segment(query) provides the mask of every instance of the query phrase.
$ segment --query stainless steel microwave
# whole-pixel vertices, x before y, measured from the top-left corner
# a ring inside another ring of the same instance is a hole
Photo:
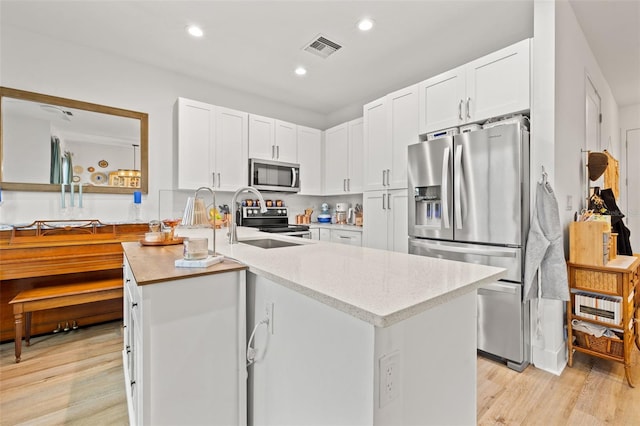
[[[298,192],[300,189],[300,181],[299,177],[300,169],[299,164],[268,160],[258,159],[249,159],[249,185],[254,187],[259,190],[265,191]]]

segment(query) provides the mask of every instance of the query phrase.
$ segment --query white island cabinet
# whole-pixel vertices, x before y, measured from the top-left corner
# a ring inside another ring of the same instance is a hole
[[[504,276],[504,269],[393,252],[262,233],[241,226],[238,230],[239,243],[230,246],[221,234],[216,243],[216,251],[247,264],[247,335],[251,336],[249,353],[254,361],[249,367],[248,398],[248,425],[409,425],[476,424],[476,291],[479,286]],[[286,241],[291,244],[268,249],[242,242],[263,238]],[[206,231],[195,229],[179,229],[179,234],[187,237],[201,235]]]
[[[228,261],[206,268],[174,268],[174,260],[182,257],[182,245],[162,247],[142,247],[137,242],[124,243],[124,345],[123,356],[130,425],[246,425],[246,411],[245,286],[246,269],[243,265]]]

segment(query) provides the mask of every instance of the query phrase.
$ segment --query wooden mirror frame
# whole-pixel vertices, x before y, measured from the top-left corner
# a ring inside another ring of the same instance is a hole
[[[3,139],[3,129],[2,98],[10,98],[48,104],[64,107],[95,112],[140,120],[140,187],[133,188],[125,187],[94,185],[83,185],[84,192],[93,193],[105,193],[128,194],[138,191],[148,194],[148,114],[144,113],[64,98],[4,87],[0,87],[0,186],[2,190],[29,191],[54,192],[60,191],[60,184],[40,183],[6,182],[2,174],[3,154],[4,150]]]

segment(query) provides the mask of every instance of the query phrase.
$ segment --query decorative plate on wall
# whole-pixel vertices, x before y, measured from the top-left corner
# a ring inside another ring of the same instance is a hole
[[[106,174],[101,172],[95,172],[91,174],[91,180],[94,184],[98,184],[99,185],[104,184],[107,182],[108,178]]]
[[[75,182],[80,182],[81,179],[79,175],[74,175],[72,179],[74,183]]]
[[[89,172],[91,173],[95,171],[95,168],[91,166],[87,168],[88,172]]]
[[[109,163],[105,160],[100,160],[98,163],[99,167],[104,168],[108,167]]]
[[[75,165],[73,168],[74,173],[78,175],[82,173],[84,169],[83,168],[83,167],[79,165]]]

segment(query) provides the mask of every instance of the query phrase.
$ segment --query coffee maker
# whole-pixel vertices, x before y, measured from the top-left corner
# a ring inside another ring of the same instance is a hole
[[[336,215],[336,223],[339,224],[347,224],[348,214],[349,209],[350,207],[349,203],[336,203],[335,211]]]

